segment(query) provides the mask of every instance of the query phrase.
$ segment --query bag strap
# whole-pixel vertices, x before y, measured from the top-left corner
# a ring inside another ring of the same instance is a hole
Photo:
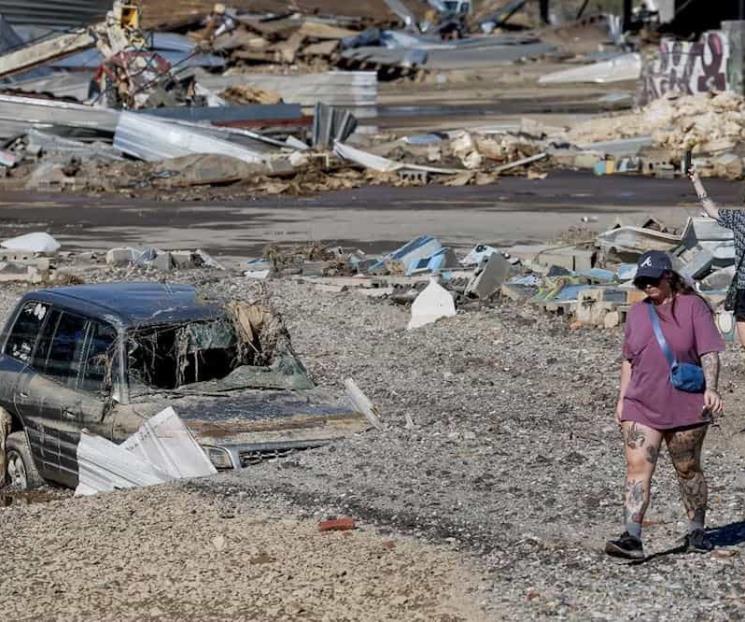
[[[662,331],[658,315],[654,307],[653,303],[646,303],[648,307],[648,312],[656,339],[667,360],[670,367],[673,368],[677,365],[677,361],[666,340]]]

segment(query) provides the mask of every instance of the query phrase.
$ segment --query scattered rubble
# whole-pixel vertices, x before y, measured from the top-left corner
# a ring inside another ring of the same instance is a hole
[[[717,320],[723,328],[732,324],[731,313],[722,309],[725,293],[734,272],[734,243],[732,232],[708,218],[690,218],[681,232],[668,231],[657,220],[650,220],[638,226],[620,225],[585,240],[568,244],[520,245],[500,249],[484,244],[477,244],[463,257],[433,236],[425,235],[413,239],[402,247],[382,256],[370,256],[359,250],[325,249],[316,245],[303,248],[272,247],[265,258],[248,260],[245,277],[262,280],[287,277],[312,284],[321,290],[340,293],[346,291],[411,307],[410,330],[463,311],[498,305],[505,300],[517,301],[564,317],[580,325],[610,328],[623,324],[630,306],[644,297],[633,285],[636,260],[647,250],[663,250],[671,253],[677,270],[686,278],[692,280],[717,313]],[[728,339],[732,339],[732,330],[723,330]]]

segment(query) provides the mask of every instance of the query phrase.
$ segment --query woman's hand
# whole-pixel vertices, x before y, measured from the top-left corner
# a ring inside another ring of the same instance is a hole
[[[723,402],[717,391],[707,389],[704,394],[704,408],[713,415],[720,415],[723,411]]]
[[[623,410],[623,398],[619,398],[616,408],[615,415],[615,419],[618,426],[620,427],[622,422]]]

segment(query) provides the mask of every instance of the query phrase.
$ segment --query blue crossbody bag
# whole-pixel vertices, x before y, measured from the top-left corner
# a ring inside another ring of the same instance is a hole
[[[703,369],[698,365],[687,363],[679,363],[674,355],[667,342],[661,329],[659,317],[652,303],[648,303],[648,312],[656,339],[667,360],[670,367],[670,379],[673,386],[679,390],[692,393],[702,393],[705,389],[705,380]]]

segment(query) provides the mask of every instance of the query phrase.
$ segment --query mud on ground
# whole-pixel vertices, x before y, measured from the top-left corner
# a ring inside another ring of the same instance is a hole
[[[745,614],[743,571],[745,479],[745,421],[740,354],[732,348],[725,354],[722,388],[729,409],[719,428],[711,430],[704,451],[711,496],[708,522],[719,550],[706,556],[671,553],[685,529],[684,512],[666,452],[658,464],[644,542],[653,558],[641,565],[617,564],[602,554],[603,539],[620,531],[623,460],[620,436],[613,422],[622,331],[570,330],[567,321],[512,304],[468,313],[407,333],[408,311],[383,301],[373,301],[351,292],[328,294],[303,283],[269,282],[267,288],[288,322],[296,350],[319,383],[341,389],[341,378],[353,377],[382,410],[387,427],[320,450],[309,451],[235,473],[181,485],[0,510],[6,538],[5,575],[0,594],[12,619],[105,619],[210,619],[228,615],[258,619],[571,619],[726,620]],[[339,515],[354,516],[365,529],[323,538],[315,531],[316,520]],[[221,284],[237,292],[253,286],[233,277]],[[20,290],[3,290],[1,301],[7,307]],[[255,565],[250,560],[277,560]]]

